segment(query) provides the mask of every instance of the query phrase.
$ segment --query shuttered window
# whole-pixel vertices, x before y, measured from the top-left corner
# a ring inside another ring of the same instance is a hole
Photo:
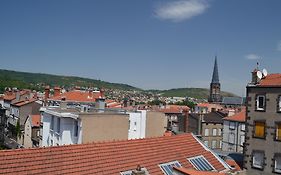
[[[276,126],[276,140],[281,140],[281,123],[277,123]]]
[[[256,120],[254,127],[254,137],[266,138],[265,137],[265,122],[257,121]]]

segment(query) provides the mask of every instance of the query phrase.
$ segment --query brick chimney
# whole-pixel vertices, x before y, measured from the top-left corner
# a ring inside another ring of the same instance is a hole
[[[48,99],[50,96],[50,88],[51,87],[47,86],[45,88],[45,99]]]
[[[55,87],[54,90],[54,97],[56,97],[60,95],[60,92],[61,88],[59,87]]]

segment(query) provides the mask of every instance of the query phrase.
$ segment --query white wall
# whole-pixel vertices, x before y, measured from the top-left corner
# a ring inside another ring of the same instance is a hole
[[[74,129],[75,119],[68,117],[62,117],[58,115],[50,114],[43,112],[43,131],[42,142],[42,146],[51,146],[62,145],[77,144],[82,143],[81,122],[78,118],[77,122],[78,120],[78,137],[74,137]],[[54,125],[53,130],[50,129],[52,115],[54,116]],[[57,120],[58,116],[60,119],[60,132],[58,132],[57,124]]]
[[[223,151],[234,152],[242,152],[243,150],[242,146],[244,142],[241,143],[241,135],[242,137],[244,136],[245,138],[245,130],[242,130],[242,125],[246,123],[234,122],[235,125],[234,129],[230,129],[229,124],[230,126],[230,121],[224,120],[223,127],[223,140],[222,149]],[[234,144],[230,143],[229,142],[229,138],[230,134],[234,134]]]
[[[128,112],[129,115],[130,125],[128,133],[128,139],[134,139],[145,138],[146,122],[146,110],[139,110],[136,112]]]

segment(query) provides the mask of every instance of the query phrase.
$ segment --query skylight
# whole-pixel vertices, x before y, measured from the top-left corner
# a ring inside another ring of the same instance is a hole
[[[173,175],[173,167],[182,167],[180,163],[177,161],[172,161],[174,162],[170,162],[162,164],[159,165],[161,169],[165,174],[166,175]]]
[[[202,171],[212,171],[216,169],[206,160],[204,156],[200,155],[202,156],[193,157],[188,159],[188,160],[195,168],[196,169]]]

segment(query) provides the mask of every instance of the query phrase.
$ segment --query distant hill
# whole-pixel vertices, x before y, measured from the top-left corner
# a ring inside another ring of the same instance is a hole
[[[186,97],[186,96],[195,98],[200,99],[207,99],[209,95],[209,89],[201,88],[178,88],[174,89],[160,91],[157,91],[157,92],[162,94],[162,96],[167,97]],[[221,95],[224,96],[229,96],[233,97],[237,96],[237,95],[227,92],[223,92],[222,90]]]
[[[4,88],[7,87],[16,87],[21,89],[26,88],[41,90],[44,85],[59,86],[69,87],[73,86],[94,87],[100,87],[112,89],[135,90],[141,90],[141,89],[125,84],[116,83],[112,83],[88,78],[84,78],[72,76],[63,76],[47,74],[22,72],[7,70],[0,69],[0,93],[3,93]]]

